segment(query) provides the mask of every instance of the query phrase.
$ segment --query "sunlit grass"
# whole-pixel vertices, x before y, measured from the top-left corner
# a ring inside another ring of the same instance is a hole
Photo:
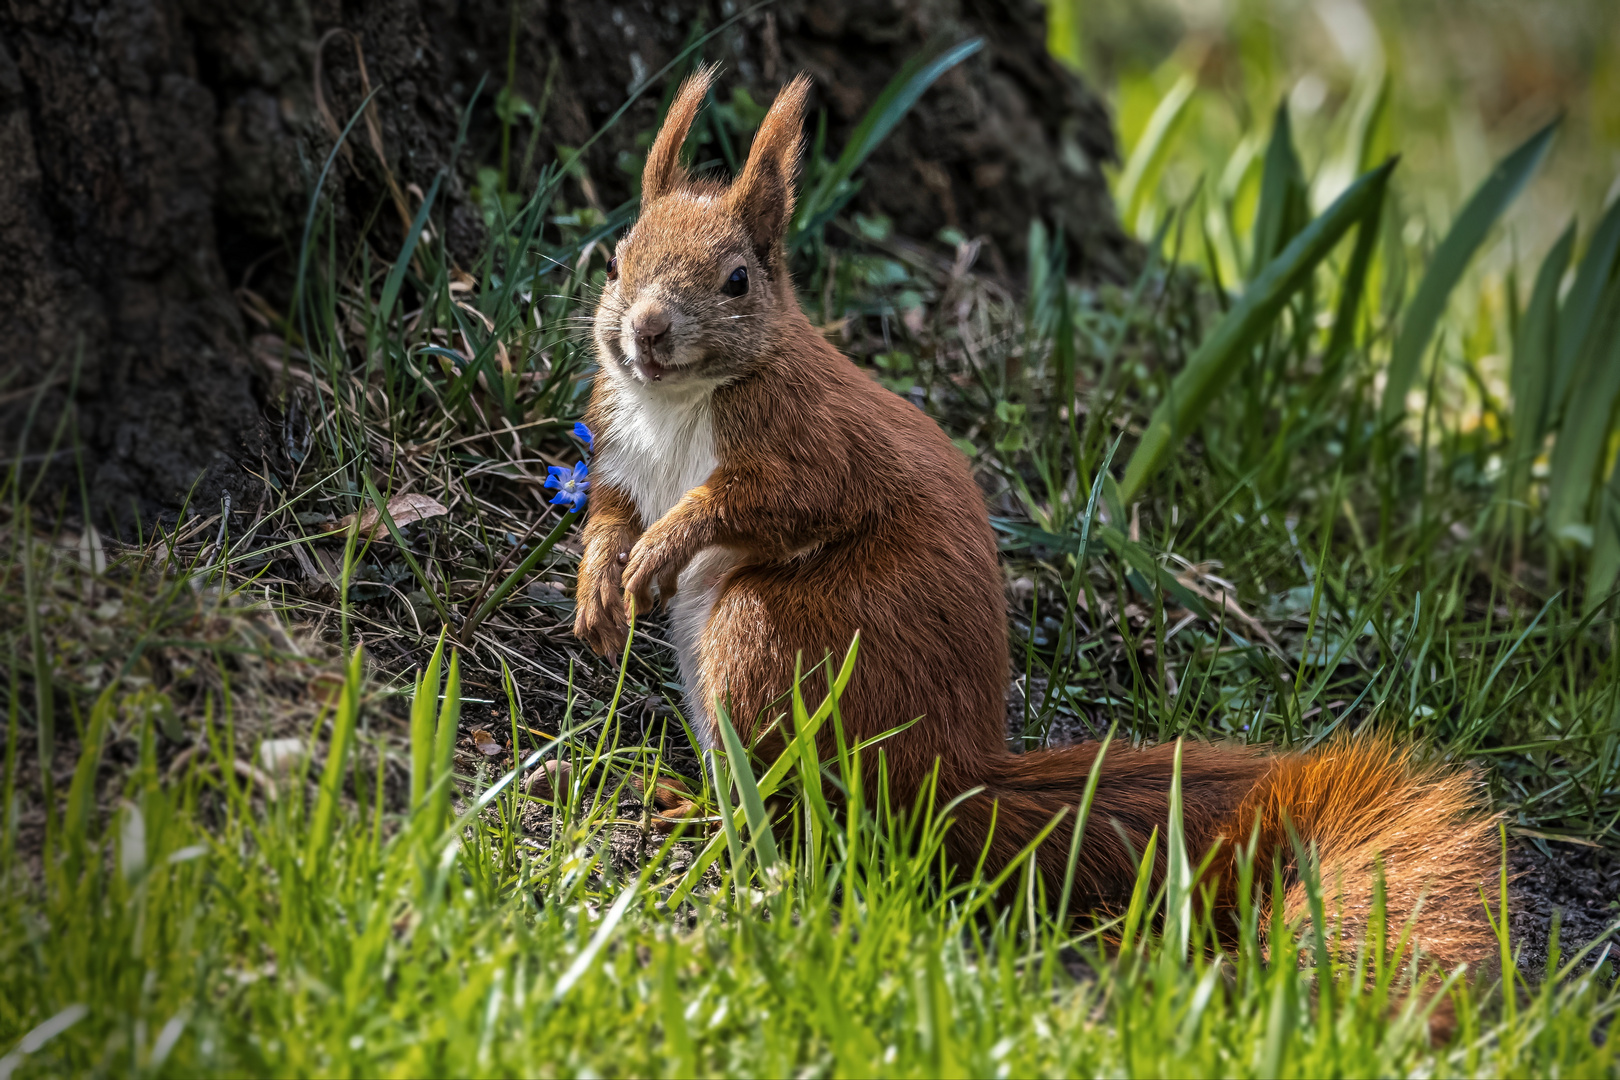
[[[1490,983],[1449,982],[1459,1038],[1436,1052],[1429,1029],[1441,972],[1417,994],[1393,925],[1347,956],[1328,950],[1332,912],[1303,928],[1268,925],[1258,903],[1241,907],[1238,951],[1224,952],[1175,875],[1155,895],[1144,872],[1126,917],[1086,932],[1054,923],[1021,864],[993,883],[977,878],[946,888],[939,875],[940,810],[903,820],[856,785],[833,817],[811,792],[859,774],[854,758],[799,769],[777,842],[741,810],[701,888],[688,888],[704,867],[671,855],[704,839],[660,841],[631,819],[621,771],[633,750],[614,742],[550,742],[534,757],[568,750],[572,780],[538,815],[510,772],[469,785],[448,817],[449,756],[412,754],[413,803],[384,805],[382,775],[349,768],[341,747],[353,736],[363,675],[358,653],[335,708],[315,726],[325,753],[291,763],[275,783],[245,783],[230,764],[240,754],[225,714],[208,710],[209,749],[175,776],[162,771],[152,720],[127,733],[140,748],[114,812],[104,819],[72,809],[91,794],[94,749],[87,750],[37,877],[8,861],[0,949],[0,1020],[16,1049],[0,1068],[42,1075],[93,1071],[179,1074],[537,1074],[1184,1075],[1603,1074],[1613,1067],[1612,1043],[1593,1041],[1591,1028],[1620,1006],[1605,977],[1587,973],[1529,983],[1509,1008]],[[418,685],[412,737],[432,737],[439,662]],[[747,755],[726,755],[744,797],[757,783]],[[113,721],[114,696],[103,694],[87,721],[94,734]],[[438,725],[455,722],[455,656]],[[640,865],[625,863],[619,837],[640,831]],[[1184,860],[1172,815],[1169,858]],[[829,699],[807,723],[829,722]]]

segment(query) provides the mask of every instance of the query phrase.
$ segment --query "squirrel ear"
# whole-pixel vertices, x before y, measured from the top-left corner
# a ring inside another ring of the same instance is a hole
[[[794,208],[794,179],[798,163],[803,116],[811,81],[807,74],[800,73],[780,91],[754,139],[747,162],[727,194],[728,207],[744,223],[763,262],[769,267],[771,250],[782,238]]]
[[[642,203],[646,204],[677,189],[686,180],[686,172],[680,161],[681,150],[693,122],[711,86],[718,64],[698,67],[683,83],[668,110],[664,123],[648,153],[642,179]]]

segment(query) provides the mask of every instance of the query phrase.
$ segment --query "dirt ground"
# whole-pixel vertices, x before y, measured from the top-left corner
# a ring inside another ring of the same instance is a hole
[[[1613,929],[1620,917],[1620,855],[1608,848],[1551,841],[1522,840],[1510,856],[1510,872],[1515,875],[1511,898],[1510,922],[1511,936],[1520,953],[1520,968],[1528,974],[1544,969],[1554,911],[1560,912],[1559,945],[1564,962],[1581,947],[1599,938],[1620,946],[1620,937]],[[1601,944],[1590,955],[1594,962],[1606,951]]]

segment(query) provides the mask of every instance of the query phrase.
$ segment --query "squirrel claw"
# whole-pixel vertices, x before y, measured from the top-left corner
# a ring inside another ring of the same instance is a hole
[[[625,596],[634,600],[636,613],[643,614],[651,611],[654,605],[653,586],[655,582],[659,585],[661,599],[666,603],[674,594],[674,583],[679,571],[668,545],[642,541],[637,543],[631,553],[623,574],[623,591]]]
[[[597,589],[587,590],[579,600],[573,633],[582,640],[599,656],[612,656],[622,651],[628,636],[629,629],[622,598],[616,584],[603,580]]]

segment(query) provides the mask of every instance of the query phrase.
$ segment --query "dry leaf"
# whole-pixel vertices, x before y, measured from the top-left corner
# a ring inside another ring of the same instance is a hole
[[[1252,636],[1276,651],[1280,651],[1274,639],[1260,622],[1242,608],[1232,596],[1223,589],[1210,587],[1196,578],[1190,570],[1177,575],[1178,582],[1207,602],[1223,607],[1227,613],[1248,628]],[[1217,621],[1220,616],[1215,613],[1214,617]]]
[[[471,733],[472,740],[476,749],[485,755],[491,757],[500,756],[506,752],[499,742],[487,731],[483,729],[474,729]]]
[[[387,505],[388,512],[396,527],[449,513],[448,508],[430,496],[412,493],[403,493],[389,499]],[[381,517],[374,505],[369,505],[359,514],[359,528],[362,539],[374,539]],[[355,523],[356,515],[351,514],[337,522],[340,529],[347,530]]]

